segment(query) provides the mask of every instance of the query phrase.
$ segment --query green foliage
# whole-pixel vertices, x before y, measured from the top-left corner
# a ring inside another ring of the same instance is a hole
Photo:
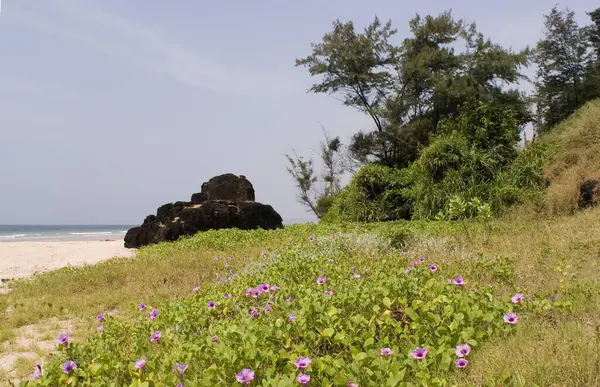
[[[429,135],[437,132],[440,121],[456,113],[458,108],[472,97],[479,101],[509,105],[518,112],[520,121],[527,121],[529,115],[524,97],[518,91],[499,87],[500,83],[515,84],[523,77],[519,70],[528,63],[528,49],[516,53],[495,44],[478,32],[474,24],[466,24],[456,19],[448,11],[435,16],[417,16],[409,21],[410,35],[397,46],[390,41],[396,33],[389,22],[383,26],[377,17],[362,33],[355,31],[353,23],[336,21],[331,32],[324,35],[322,42],[312,45],[312,54],[296,61],[297,65],[307,67],[311,76],[320,76],[321,82],[314,84],[310,91],[317,93],[340,94],[344,103],[368,114],[376,127],[372,131],[360,132],[353,136],[349,149],[352,157],[361,163],[372,162],[395,167],[406,167],[418,157],[420,147],[428,143]],[[467,48],[462,52],[455,50],[458,46]]]
[[[299,372],[293,363],[300,355],[313,360],[304,372],[311,375],[311,385],[345,385],[350,381],[363,385],[447,385],[446,378],[454,367],[456,345],[468,343],[476,353],[485,341],[512,333],[514,327],[502,320],[504,313],[521,310],[522,306],[495,299],[487,286],[471,288],[446,282],[446,277],[455,275],[440,264],[434,272],[427,264],[415,264],[405,272],[400,268],[408,266],[414,258],[399,255],[382,237],[363,234],[336,234],[298,242],[286,249],[268,251],[260,263],[235,272],[227,265],[231,258],[223,258],[218,261],[224,283],[203,286],[197,294],[158,305],[158,318],[149,321],[150,305],[133,320],[107,316],[102,332],[94,333],[87,342],[72,342],[61,348],[45,365],[41,380],[21,382],[23,386],[67,384],[85,386],[173,386],[178,383],[197,386],[236,385],[235,374],[245,367],[255,371],[254,385],[273,386],[293,386]],[[265,283],[280,287],[253,297],[245,295],[247,289]],[[423,360],[414,360],[409,353],[419,346],[429,351]],[[75,361],[79,367],[65,375],[60,365],[69,360]],[[173,370],[175,363],[185,363],[190,367],[180,376]],[[148,360],[143,371],[133,367],[141,357]],[[151,333],[162,332],[159,342],[150,342]],[[394,353],[388,357],[380,354],[381,348],[390,348]],[[325,277],[323,286],[315,282],[318,277]],[[207,307],[209,301],[217,301],[213,310]],[[259,313],[255,318],[248,314],[252,309]],[[294,322],[289,319],[290,313],[296,316]],[[332,296],[324,293],[332,289]]]
[[[366,164],[352,178],[350,182],[334,200],[323,220],[331,222],[344,221],[360,221],[369,222],[407,219],[410,215],[410,209],[404,194],[407,182],[406,171],[375,164]]]
[[[524,169],[530,165],[521,161],[508,176],[522,174],[528,177],[521,179],[515,178],[511,180],[501,172],[510,169],[513,161],[518,158],[517,144],[519,137],[519,124],[516,113],[509,107],[496,104],[478,104],[471,102],[461,107],[460,114],[442,123],[442,134],[434,138],[429,146],[423,149],[419,159],[410,168],[411,184],[408,193],[413,209],[413,219],[432,219],[439,213],[444,211],[452,198],[458,195],[465,200],[475,197],[492,204],[492,212],[497,213],[504,209],[507,200],[495,198],[497,194],[508,196],[507,192],[514,193],[516,201],[520,195],[516,190],[530,188],[530,185],[523,186],[519,183],[530,184],[533,176],[528,176],[534,172],[538,173],[537,180],[541,178],[541,169]],[[498,176],[503,176],[506,185],[498,186]],[[514,186],[508,186],[509,180]]]

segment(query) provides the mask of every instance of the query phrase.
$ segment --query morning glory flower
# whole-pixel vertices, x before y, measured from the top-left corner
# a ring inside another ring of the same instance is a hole
[[[421,360],[425,358],[428,352],[429,351],[425,348],[423,348],[417,347],[416,349],[410,352],[411,356],[415,359],[417,360]]]
[[[188,365],[186,364],[179,363],[175,363],[174,368],[173,366],[173,371],[179,374],[179,376],[182,376],[184,372],[188,369]]]
[[[270,287],[270,285],[265,283],[266,284],[260,284],[258,288],[259,292],[261,293],[265,293],[269,291]]]
[[[418,261],[421,263],[425,262],[425,261],[424,257],[420,256],[419,255]]]
[[[352,278],[356,279],[360,279],[361,275],[360,277],[360,274],[356,273],[354,274],[353,274]]]
[[[268,304],[264,306],[263,310],[268,313],[271,312],[272,309],[270,304]]]
[[[303,357],[299,357],[294,363],[295,366],[300,369],[303,370],[308,367],[311,363],[312,362],[310,358]]]
[[[519,303],[523,300],[523,296],[524,297],[522,293],[517,293],[511,298],[511,302],[515,304]]]
[[[143,358],[138,360],[137,360],[134,365],[134,368],[137,369],[143,370],[146,364],[147,360],[147,358]]]
[[[212,342],[214,343],[218,343],[219,339],[218,340],[218,336],[213,336],[211,339]]]
[[[102,312],[100,313],[96,316],[96,321],[99,322],[105,321],[105,318],[103,313]]]
[[[249,313],[251,317],[256,318],[259,316],[259,313],[257,309],[252,309]]]
[[[437,271],[437,266],[432,264],[432,265],[429,266],[430,271],[433,272]]]
[[[34,372],[32,376],[32,379],[36,380],[40,378],[42,374],[42,370],[41,365],[37,364],[36,366],[36,370]]]
[[[288,315],[288,319],[291,323],[292,322],[296,321],[297,316],[294,314],[290,314]]]
[[[194,293],[198,293],[200,289],[200,288],[201,287],[197,286],[192,289]]]
[[[388,356],[393,355],[393,350],[390,348],[386,348],[388,347],[380,349],[380,355],[383,356]]]
[[[253,298],[257,298],[259,296],[260,292],[260,290],[258,289],[253,289],[251,293],[251,295]]]
[[[158,314],[158,309],[153,309],[150,315],[150,321],[154,321],[157,318]]]
[[[245,291],[245,296],[249,296],[252,295],[253,289],[249,288]]]
[[[465,368],[468,364],[469,363],[466,359],[462,358],[460,358],[455,361],[456,368]]]
[[[144,303],[140,303],[138,306],[138,310],[141,311],[143,311],[146,307]]]
[[[297,381],[298,382],[304,386],[310,381],[310,375],[301,373],[301,374],[298,375],[296,379]]]
[[[286,299],[285,302],[290,303],[294,301],[294,298],[292,297],[290,297]]]
[[[58,345],[68,345],[68,335],[64,333],[62,334],[60,334],[58,338]]]
[[[237,375],[236,373],[236,379],[237,381],[246,385],[250,384],[250,383],[254,378],[254,371],[251,369],[246,368],[241,370]]]
[[[323,285],[325,283],[326,279],[326,277],[319,277],[318,279],[317,277],[316,284],[319,285]]]
[[[470,345],[465,343],[466,344],[457,345],[455,350],[456,356],[460,357],[464,357],[468,355],[469,354],[471,349]]]
[[[63,373],[68,374],[72,371],[78,368],[78,367],[75,361],[69,360],[62,364],[62,369]]]
[[[513,325],[517,323],[518,319],[517,313],[511,312],[504,315],[503,318],[506,323],[513,324]]]
[[[333,293],[333,290],[326,290],[328,291],[324,291],[324,295],[329,296],[333,295],[334,291]]]
[[[418,266],[418,262],[417,261],[413,261],[412,266],[413,267],[417,267]]]
[[[458,277],[454,278],[452,282],[457,285],[462,286],[465,284],[463,279],[462,276],[456,276]]]
[[[96,330],[98,332],[102,332],[103,330],[103,326],[101,325],[97,327]]]
[[[161,335],[162,335],[160,331],[154,331],[150,337],[150,342],[155,342],[159,343],[160,341]]]
[[[276,285],[271,285],[270,290],[270,291],[275,292],[277,292],[279,289],[280,288]]]
[[[216,305],[215,301],[210,301],[207,303],[208,309],[214,309]]]
[[[224,295],[224,296],[225,299],[229,299],[233,296],[229,293],[228,293]]]
[[[309,241],[311,241],[311,242],[315,240],[315,239],[312,235],[310,238],[309,236]]]
[[[406,275],[410,272],[410,268],[406,268],[404,271],[404,275]]]
[[[347,385],[345,386],[350,387],[358,387],[360,386],[356,383],[351,382],[353,381],[348,381]]]

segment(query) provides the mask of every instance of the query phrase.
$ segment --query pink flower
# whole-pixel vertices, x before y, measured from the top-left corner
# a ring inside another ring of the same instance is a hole
[[[196,293],[198,293],[200,289],[198,286],[197,286],[193,288],[193,292]]]
[[[515,304],[520,303],[523,299],[524,297],[522,293],[517,293],[512,297],[511,298],[511,302]]]
[[[503,318],[505,322],[513,325],[517,323],[518,319],[517,313],[511,312],[504,315]]]
[[[326,277],[319,277],[318,279],[317,277],[316,284],[319,285],[323,285],[326,281]]]
[[[303,370],[308,367],[311,363],[311,359],[309,358],[303,357],[299,357],[294,363],[295,366],[300,369]]]
[[[254,370],[250,369],[245,368],[247,369],[243,369],[237,374],[236,375],[236,380],[241,383],[245,385],[249,385],[250,383],[254,378]]]
[[[333,295],[334,291],[333,293],[333,290],[326,290],[328,291],[324,291],[324,295],[329,296]]]
[[[464,358],[460,358],[455,361],[456,368],[461,368],[461,369],[466,367],[467,366],[469,362],[465,359]]]
[[[256,309],[252,309],[249,313],[251,317],[256,318],[258,318],[259,314],[258,310]]]
[[[159,343],[162,335],[160,331],[155,331],[150,337],[150,342],[154,342]]]
[[[302,384],[302,386],[305,386],[310,380],[310,375],[301,373],[301,374],[298,375],[296,379],[298,383]]]
[[[383,356],[388,356],[393,355],[393,350],[390,348],[386,348],[388,347],[380,349],[380,355]]]
[[[437,266],[432,264],[432,265],[429,266],[430,271],[433,272],[437,271]]]
[[[428,352],[429,351],[425,348],[423,348],[417,347],[416,349],[410,352],[411,356],[415,359],[417,360],[421,360],[425,358]]]
[[[215,301],[210,301],[207,303],[208,309],[213,309],[217,306],[216,305]]]
[[[465,284],[463,279],[462,276],[456,276],[458,277],[454,278],[452,282],[457,285],[462,286]]]
[[[470,345],[465,343],[466,344],[457,345],[456,348],[455,352],[457,357],[463,357],[467,356],[470,352],[471,348]]]

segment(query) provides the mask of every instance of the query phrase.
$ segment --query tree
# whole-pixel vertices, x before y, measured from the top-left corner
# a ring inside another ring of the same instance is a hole
[[[600,98],[600,8],[586,14],[592,19],[592,24],[586,27],[585,26],[586,31],[592,51],[587,64],[584,79],[584,97],[586,101]]]
[[[343,148],[339,137],[332,138],[322,125],[324,140],[320,145],[320,156],[324,169],[319,177],[314,170],[314,162],[312,158],[305,159],[294,152],[294,158],[287,154],[285,155],[289,164],[287,170],[294,179],[298,190],[297,200],[304,205],[320,219],[327,211],[332,202],[333,198],[338,194],[341,188],[341,178],[344,172],[342,164]]]
[[[549,14],[544,16],[544,36],[537,44],[534,56],[534,62],[538,65],[536,87],[537,111],[538,116],[537,131],[546,131],[564,119],[586,102],[584,78],[591,54],[589,41],[585,29],[580,28],[574,18],[574,12],[566,8],[559,11],[555,6]]]
[[[357,33],[352,22],[334,22],[332,31],[324,35],[322,43],[312,44],[312,55],[296,61],[296,66],[307,66],[311,75],[321,77],[321,82],[313,85],[310,92],[342,95],[343,102],[369,114],[374,122],[374,130],[361,131],[353,136],[348,148],[353,159],[361,163],[373,162],[393,167],[405,167],[417,158],[421,147],[428,143],[429,135],[436,132],[440,121],[456,113],[460,105],[473,96],[485,102],[494,101],[518,106],[524,122],[528,119],[527,104],[522,95],[514,90],[505,90],[505,86],[515,83],[523,78],[520,68],[528,64],[528,49],[515,53],[491,42],[476,30],[475,24],[466,25],[453,19],[449,10],[437,16],[415,17],[409,22],[412,36],[396,46],[390,42],[396,32],[389,21],[383,26],[377,17],[362,33]],[[466,51],[458,53],[454,49],[462,40]]]

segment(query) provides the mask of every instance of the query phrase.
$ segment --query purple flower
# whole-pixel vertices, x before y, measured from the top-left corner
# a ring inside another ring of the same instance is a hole
[[[356,274],[353,274],[352,278],[356,279],[360,279],[361,277],[359,273],[354,273]]]
[[[187,364],[179,363],[175,363],[174,368],[173,366],[173,371],[179,374],[179,376],[182,376],[184,372],[188,369],[188,365]]]
[[[251,295],[253,298],[257,298],[259,296],[260,292],[260,290],[258,289],[253,289],[251,293]]]
[[[143,311],[146,307],[144,303],[140,303],[138,306],[138,310],[141,311]]]
[[[40,378],[42,374],[42,370],[41,365],[37,364],[36,366],[36,370],[34,372],[32,376],[32,379],[36,380]]]
[[[181,382],[177,384],[176,387],[184,387],[184,386]]]
[[[134,368],[137,369],[143,370],[146,364],[147,360],[147,358],[143,358],[138,360],[137,360],[134,365]]]
[[[295,366],[300,369],[303,370],[308,367],[311,363],[311,358],[299,357],[294,363]]]
[[[410,352],[411,356],[415,359],[417,360],[421,360],[425,358],[428,352],[429,351],[425,348],[423,348],[417,347],[416,349]]]
[[[254,371],[251,369],[244,368],[240,372],[236,374],[236,380],[239,382],[245,384],[243,385],[248,385],[254,378]]]
[[[268,313],[271,312],[272,309],[270,304],[268,304],[264,306],[263,311]]]
[[[406,268],[404,271],[404,275],[408,275],[408,273],[409,273],[411,269],[410,268]]]
[[[256,318],[258,318],[259,314],[258,310],[256,309],[252,309],[249,313],[251,317]]]
[[[417,261],[413,261],[412,266],[413,267],[417,267],[418,266],[418,262]]]
[[[232,274],[228,276],[228,280],[231,281],[234,279],[234,275]]]
[[[418,261],[421,263],[425,262],[425,261],[424,257],[420,256],[419,255]]]
[[[513,325],[517,323],[518,319],[517,313],[511,312],[504,315],[503,318],[506,323],[513,324]]]
[[[98,332],[102,332],[103,330],[103,326],[101,325],[97,327],[96,330]]]
[[[294,301],[294,298],[292,297],[290,297],[286,299],[285,302],[290,303]]]
[[[465,343],[466,344],[457,345],[456,348],[455,352],[457,357],[463,357],[467,356],[470,353],[471,349],[470,345]]]
[[[103,313],[99,313],[96,317],[96,321],[99,322],[105,321],[105,318]]]
[[[68,374],[72,371],[78,368],[77,364],[74,361],[70,360],[62,364],[62,369],[63,373]]]
[[[150,321],[154,321],[157,317],[159,312],[158,313],[158,309],[154,308],[150,314]]]
[[[211,340],[214,343],[218,343],[219,341],[218,335],[217,337],[216,335],[212,337]]]
[[[224,295],[224,296],[225,299],[229,299],[233,296],[229,293],[228,293]]]
[[[154,331],[150,337],[150,342],[155,342],[159,343],[160,341],[161,335],[162,335],[160,331]]]
[[[304,387],[310,380],[310,375],[301,373],[301,374],[298,375],[296,379],[298,383],[302,384]]]
[[[517,293],[511,298],[511,302],[515,304],[519,303],[523,300],[523,296],[524,297],[522,293]]]
[[[249,296],[252,295],[253,289],[249,288],[245,291],[245,296]]]
[[[464,358],[460,358],[455,361],[456,368],[461,368],[461,369],[466,367],[467,366],[469,362],[465,359]]]
[[[457,285],[462,286],[465,284],[463,279],[462,276],[456,276],[452,281],[453,283]]]
[[[270,289],[270,285],[265,283],[266,284],[260,284],[258,287],[259,292],[261,293],[265,293],[269,291]]]
[[[280,288],[276,285],[271,285],[270,290],[270,291],[275,292],[277,292],[279,289]]]
[[[58,338],[58,345],[68,345],[68,335],[64,333],[62,334],[60,334]]]
[[[198,293],[200,289],[200,288],[201,287],[197,286],[192,289],[194,293]]]
[[[360,386],[356,383],[351,382],[353,381],[348,381],[347,386],[348,387],[358,387]]]
[[[319,277],[318,279],[317,277],[316,284],[319,285],[323,285],[325,283],[326,279],[326,277]]]
[[[324,295],[329,296],[333,295],[334,291],[333,293],[333,290],[326,290],[328,291],[324,291]]]
[[[310,240],[311,242],[315,240],[316,239],[312,236],[310,236],[309,238],[309,242]]]
[[[390,348],[386,348],[388,347],[380,349],[380,355],[383,356],[388,356],[393,355],[393,350]]]
[[[291,322],[295,322],[297,317],[295,314],[289,314],[288,316],[288,320]]]
[[[210,301],[207,303],[208,309],[213,309],[217,306],[216,305],[215,301]]]
[[[431,272],[433,272],[437,271],[437,266],[432,264],[433,265],[429,265],[429,268]]]

